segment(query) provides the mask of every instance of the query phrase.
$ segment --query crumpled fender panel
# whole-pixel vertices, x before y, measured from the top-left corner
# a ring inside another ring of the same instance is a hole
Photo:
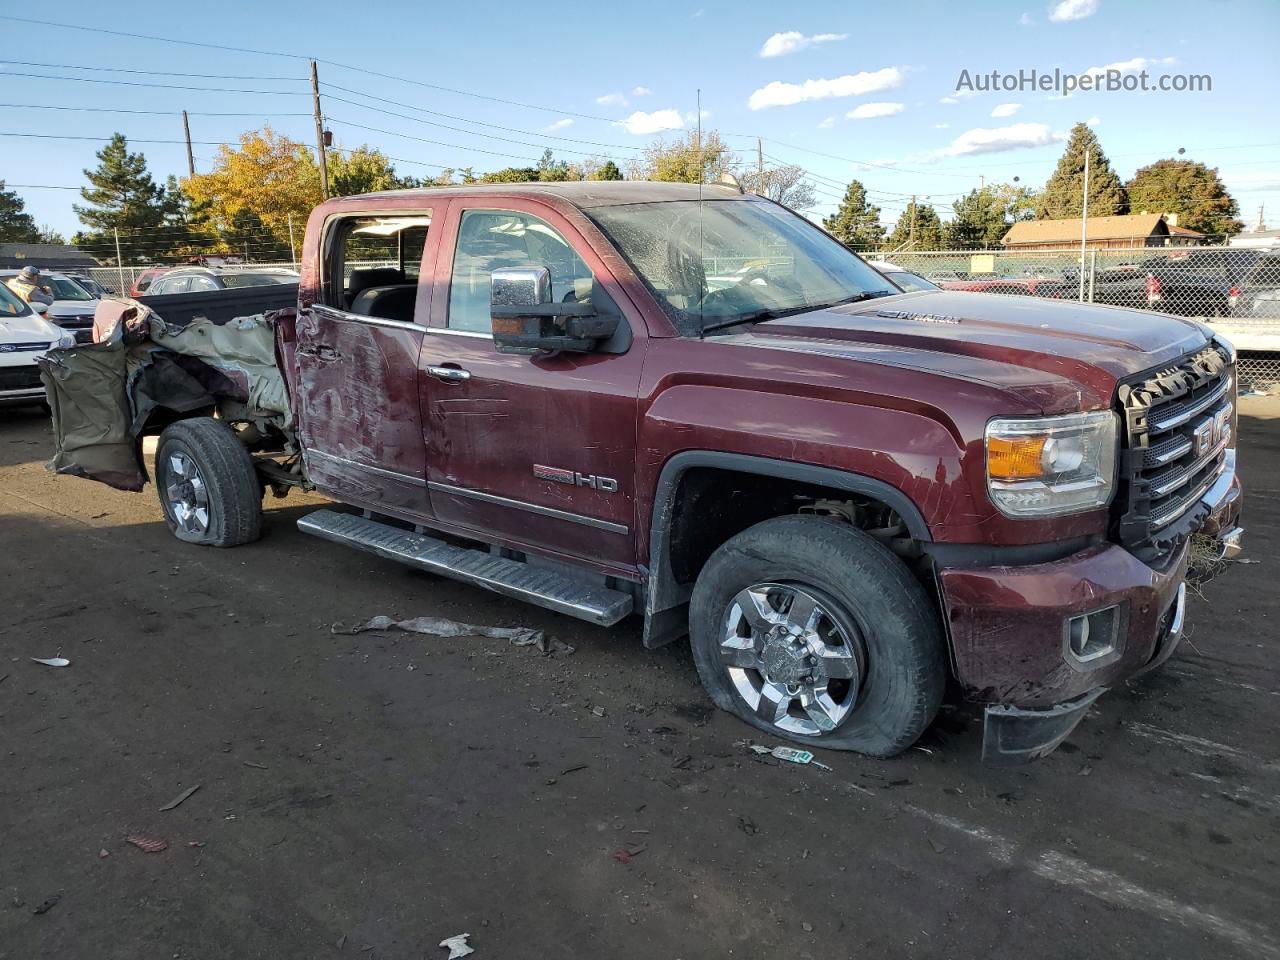
[[[55,472],[87,477],[124,490],[139,491],[148,479],[138,440],[157,413],[173,418],[213,409],[229,421],[243,421],[287,431],[293,423],[284,381],[275,363],[274,331],[270,314],[239,317],[220,324],[200,316],[185,323],[170,323],[137,301],[105,301],[94,324],[99,343],[51,351],[39,363],[53,413],[56,453],[49,465]]]

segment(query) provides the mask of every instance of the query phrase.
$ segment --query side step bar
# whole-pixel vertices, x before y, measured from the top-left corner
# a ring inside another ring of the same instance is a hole
[[[476,585],[497,593],[603,626],[615,625],[632,611],[633,600],[630,594],[576,580],[562,574],[484,552],[455,546],[442,540],[356,515],[321,509],[297,520],[299,531],[353,547],[433,573]]]

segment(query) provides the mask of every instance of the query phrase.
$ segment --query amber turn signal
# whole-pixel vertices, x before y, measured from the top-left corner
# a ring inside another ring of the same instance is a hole
[[[1044,436],[999,437],[993,436],[988,438],[987,451],[988,474],[994,480],[1013,480],[1038,478],[1045,475],[1043,455],[1048,438]]]

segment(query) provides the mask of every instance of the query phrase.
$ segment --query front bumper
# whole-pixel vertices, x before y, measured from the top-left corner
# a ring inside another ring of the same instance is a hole
[[[39,369],[35,362],[29,363],[0,365],[0,405],[11,404],[28,404],[44,400],[47,394],[39,375]]]
[[[1148,565],[1119,545],[1104,543],[1056,561],[1018,566],[941,568],[937,574],[951,640],[953,669],[967,699],[987,704],[986,755],[1034,757],[1050,752],[1073,728],[1102,690],[1164,663],[1181,639],[1189,549],[1186,544],[1156,567]],[[1231,455],[1228,468],[1202,500],[1210,508],[1199,532],[1221,541],[1224,557],[1238,553],[1242,531],[1238,525],[1242,494]],[[1079,621],[1087,616],[1094,625],[1096,648],[1078,653]]]

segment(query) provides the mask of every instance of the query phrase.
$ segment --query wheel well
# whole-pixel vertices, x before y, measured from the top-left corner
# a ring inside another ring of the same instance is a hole
[[[728,539],[759,522],[779,516],[806,513],[831,517],[866,531],[906,558],[913,559],[920,554],[902,516],[886,501],[837,487],[716,467],[691,467],[681,475],[672,500],[669,542],[670,571],[676,583],[690,585],[713,552]]]

